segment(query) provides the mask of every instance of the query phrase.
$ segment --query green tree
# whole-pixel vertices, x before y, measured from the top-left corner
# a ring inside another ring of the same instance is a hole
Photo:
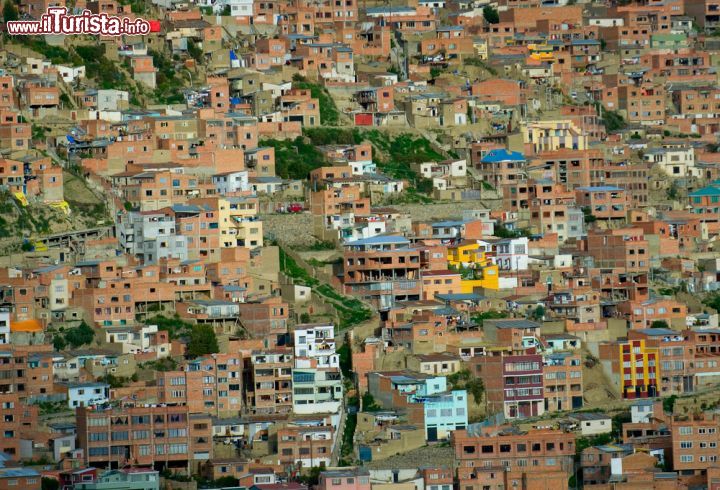
[[[362,397],[362,411],[369,412],[379,411],[383,408],[377,404],[373,396],[370,392],[365,392]]]
[[[665,329],[669,328],[669,327],[668,323],[664,320],[654,320],[651,324],[651,328],[665,328]]]
[[[337,349],[337,352],[339,356],[339,362],[341,370],[344,376],[348,377],[351,375],[352,361],[352,356],[351,349],[348,343],[346,342]]]
[[[458,390],[465,389],[468,393],[472,395],[476,403],[481,403],[484,392],[484,384],[481,378],[473,376],[469,369],[464,369],[448,376],[447,379],[453,390]]]
[[[675,403],[677,399],[677,395],[671,395],[670,397],[666,398],[663,399],[663,410],[668,413],[672,414],[673,412]]]
[[[118,377],[112,374],[108,373],[103,377],[98,380],[105,383],[106,383],[112,388],[120,388],[124,386],[126,380],[122,377]]]
[[[61,351],[65,349],[67,345],[66,341],[65,340],[62,335],[58,334],[56,334],[53,338],[53,346],[56,351]]]
[[[488,5],[483,8],[483,16],[486,21],[490,24],[496,24],[500,22],[499,14],[497,10],[493,6]]]
[[[545,307],[541,305],[538,305],[533,311],[531,317],[535,320],[542,320],[546,312]]]
[[[484,384],[481,378],[474,377],[466,382],[464,388],[468,393],[472,395],[476,404],[481,403],[484,392]]]
[[[322,467],[312,466],[307,473],[300,476],[300,482],[305,484],[309,486],[314,486],[318,485],[319,481],[319,476],[322,470]]]
[[[19,20],[19,13],[17,7],[14,2],[10,0],[6,0],[3,7],[3,20],[6,22]]]
[[[218,342],[212,326],[203,324],[194,325],[191,331],[187,352],[189,356],[195,357],[219,352]]]
[[[203,51],[192,39],[188,39],[187,44],[187,50],[189,55],[199,63],[201,63],[203,59]]]
[[[92,343],[94,339],[95,333],[94,329],[86,323],[83,320],[78,327],[72,328],[65,331],[65,340],[69,346],[75,348]]]
[[[42,477],[41,482],[41,489],[44,490],[58,490],[60,486],[60,484],[58,480],[54,478]]]
[[[239,485],[239,481],[237,478],[230,476],[224,476],[214,481],[213,484],[221,488],[226,487],[236,487]]]
[[[508,317],[508,313],[503,311],[489,310],[490,311],[483,312],[473,316],[472,320],[478,324],[482,328],[484,320],[491,319],[502,319]]]
[[[626,121],[618,111],[602,110],[603,117],[602,118],[608,132],[618,131],[624,129],[627,125]]]

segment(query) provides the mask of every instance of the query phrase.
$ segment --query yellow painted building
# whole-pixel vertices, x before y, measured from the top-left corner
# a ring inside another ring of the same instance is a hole
[[[544,62],[550,62],[554,61],[554,56],[552,47],[545,44],[529,44],[528,49],[530,53],[530,57],[533,59]]]
[[[226,198],[218,198],[218,203],[220,238],[220,245],[224,248],[241,247],[254,248],[263,247],[263,224],[258,215],[258,201],[256,197],[228,197]]]
[[[628,339],[630,340],[612,343],[600,344],[599,349],[599,356],[602,363],[607,366],[606,371],[614,374],[620,392],[625,399],[646,398],[656,397],[662,391],[661,380],[661,373],[658,348],[648,346],[644,339]]]
[[[588,147],[588,137],[586,133],[571,120],[551,120],[547,121],[543,121],[529,122],[522,125],[522,132],[525,144],[530,144],[533,146],[535,153],[557,151],[562,149],[581,150],[586,150]]]
[[[493,264],[479,244],[475,242],[464,242],[448,248],[448,261],[449,267],[456,269],[469,268],[472,272],[472,278],[466,278],[466,274],[461,281],[461,293],[472,293],[475,288],[483,288],[496,290],[499,289],[499,270],[497,265]]]

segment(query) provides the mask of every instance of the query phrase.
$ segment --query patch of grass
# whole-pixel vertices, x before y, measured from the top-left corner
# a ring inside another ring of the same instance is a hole
[[[318,240],[312,244],[308,250],[315,251],[335,250],[336,246],[334,242],[328,241],[324,241]]]
[[[83,64],[84,60],[79,56],[62,47],[50,45],[46,42],[45,38],[41,36],[15,36],[11,41],[17,42],[44,56],[54,64],[58,64],[75,66],[79,66]]]
[[[279,254],[281,271],[287,276],[293,278],[294,282],[298,284],[312,287],[314,292],[330,300],[339,317],[339,323],[338,327],[342,330],[358,324],[368,320],[372,317],[372,312],[360,301],[354,298],[343,295],[339,293],[328,284],[321,284],[319,280],[313,277],[280,247]]]
[[[281,248],[279,250],[279,258],[281,271],[287,276],[293,279],[296,284],[307,286],[315,286],[319,284],[318,280],[314,278]]]
[[[416,137],[410,134],[402,134],[392,139],[387,133],[376,130],[363,132],[358,136],[369,141],[387,156],[383,159],[377,158],[377,164],[379,169],[394,178],[414,181],[419,179],[419,174],[411,168],[411,164],[432,161],[441,161],[445,159],[443,155],[433,149],[430,141],[423,137]]]
[[[148,52],[153,58],[154,64],[157,68],[156,79],[156,88],[153,94],[154,98],[159,102],[167,104],[175,104],[184,102],[185,98],[182,92],[183,86],[183,81],[181,77],[178,77],[173,61],[162,53],[158,51],[148,50]]]
[[[312,83],[300,76],[293,76],[293,88],[306,89],[310,89],[312,97],[318,99],[319,104],[320,120],[322,125],[335,125],[339,124],[340,114],[333,99],[325,88],[318,84]]]
[[[476,315],[472,316],[472,320],[480,327],[482,327],[484,320],[489,319],[501,319],[508,318],[509,314],[503,311],[490,310],[490,311],[483,312]]]
[[[464,58],[463,61],[466,65],[471,65],[476,66],[482,68],[492,75],[497,77],[497,70],[493,67],[487,64],[485,61],[478,58]]]
[[[276,174],[280,177],[286,179],[306,179],[311,171],[326,164],[326,160],[322,154],[314,145],[309,143],[302,137],[298,137],[294,140],[281,140],[269,139],[260,141],[259,146],[273,147],[275,151]]]
[[[69,411],[67,404],[61,401],[41,401],[36,404],[38,407],[39,413],[42,417],[42,415],[47,415],[61,413]]]
[[[350,410],[346,417],[344,429],[342,436],[341,447],[341,453],[340,466],[350,466],[354,457],[354,436],[357,424],[357,415],[356,410]],[[359,401],[357,397],[350,397],[348,400],[348,407],[359,408]]]
[[[151,325],[157,325],[159,330],[164,330],[168,331],[171,340],[187,335],[192,331],[193,324],[180,319],[177,315],[171,318],[161,315],[157,315],[146,320],[144,324]]]
[[[307,137],[313,144],[321,146],[325,145],[342,144],[357,144],[362,142],[362,133],[356,128],[324,127],[314,127],[312,128],[303,128],[303,135]]]
[[[159,371],[163,372],[172,371],[177,369],[178,365],[177,361],[170,357],[160,359],[153,361],[149,361],[139,366],[140,368],[145,369],[149,369],[155,371]]]
[[[100,89],[111,89],[124,90],[135,93],[135,89],[123,70],[118,69],[115,62],[108,59],[105,55],[105,50],[103,45],[85,45],[83,46],[78,46],[74,49],[78,55],[82,59],[86,69],[86,77],[95,79]]]

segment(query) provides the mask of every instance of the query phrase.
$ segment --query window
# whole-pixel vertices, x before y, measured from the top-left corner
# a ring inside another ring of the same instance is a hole
[[[685,426],[681,426],[679,429],[679,434],[682,435],[691,435],[693,432],[692,427]]]

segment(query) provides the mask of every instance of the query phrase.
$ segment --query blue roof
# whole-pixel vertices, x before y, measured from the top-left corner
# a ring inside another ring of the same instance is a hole
[[[171,209],[175,212],[187,212],[191,213],[200,212],[200,208],[199,207],[195,205],[177,204],[172,204]]]
[[[620,191],[625,190],[619,187],[613,186],[582,186],[584,187],[579,187],[577,188],[578,190],[594,192],[598,192],[602,191],[607,192],[616,191]]]
[[[465,224],[465,221],[461,220],[449,220],[445,221],[441,221],[437,222],[431,224],[432,227],[448,227],[461,226]]]
[[[508,161],[525,161],[525,158],[523,154],[519,152],[509,151],[505,149],[495,149],[497,150],[492,150],[486,155],[481,160],[482,163],[498,163]]]
[[[0,478],[5,478],[28,477],[39,477],[40,473],[33,469],[21,467],[23,468],[19,468],[5,469],[0,470]]]
[[[436,294],[434,298],[444,301],[480,301],[485,297],[475,293],[451,293],[449,294]]]
[[[637,332],[650,336],[664,336],[669,335],[676,336],[680,336],[681,332],[667,328],[646,328],[642,329],[638,329]]]
[[[406,6],[395,6],[391,7],[371,7],[366,9],[366,14],[395,14],[402,13],[415,12],[416,10],[415,8]]]
[[[377,236],[345,243],[345,246],[375,245],[378,244],[410,244],[409,240],[401,236],[385,235]]]
[[[571,43],[573,45],[601,45],[600,41],[592,39],[575,39],[577,40],[572,40]]]
[[[690,193],[689,196],[692,197],[711,196],[720,195],[720,187],[712,185],[697,190]]]

